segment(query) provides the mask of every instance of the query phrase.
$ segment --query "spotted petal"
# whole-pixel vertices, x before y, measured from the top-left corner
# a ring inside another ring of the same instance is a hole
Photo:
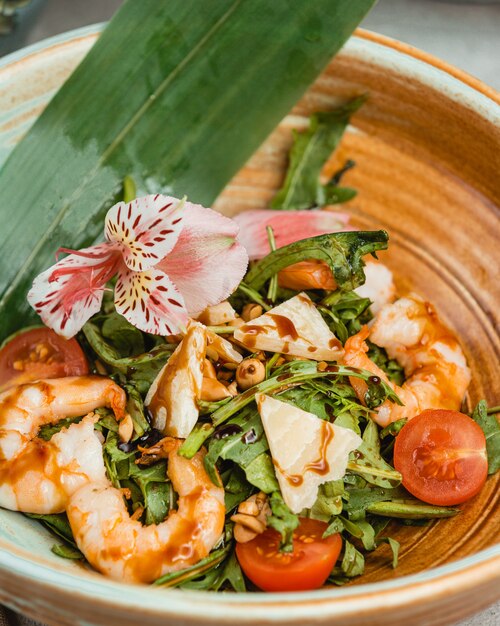
[[[70,338],[78,332],[89,318],[100,310],[105,284],[116,272],[120,259],[120,254],[109,244],[101,244],[71,254],[35,278],[27,297],[29,303],[41,317],[45,324],[63,337]]]
[[[266,228],[268,226],[272,227],[277,247],[279,248],[299,240],[328,233],[351,230],[347,225],[349,218],[348,214],[322,210],[293,211],[273,210],[250,210],[238,214],[234,219],[240,227],[239,241],[244,245],[247,250],[250,260],[262,258],[270,252],[270,248]]]
[[[140,272],[147,270],[153,267],[171,251],[175,245],[183,228],[183,210],[186,203],[173,197],[158,194],[138,198],[128,203],[119,203],[113,206],[107,213],[105,224],[105,235],[107,240],[118,246],[122,253],[124,261],[129,269]]]
[[[188,322],[188,317],[183,297],[176,287],[165,273],[155,268],[144,272],[134,272],[123,268],[119,274],[115,290],[115,305],[117,312],[124,316],[128,321],[142,331],[158,335],[170,335],[184,331]]]
[[[165,271],[182,293],[188,311],[191,316],[196,316],[208,306],[215,305],[227,298],[236,288],[246,272],[248,261],[248,255],[238,239],[238,227],[234,221],[210,209],[191,204],[186,206],[183,230],[176,245],[172,251],[157,267]]]

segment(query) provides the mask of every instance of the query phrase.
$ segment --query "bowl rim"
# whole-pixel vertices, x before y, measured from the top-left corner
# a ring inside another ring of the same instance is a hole
[[[66,594],[72,598],[91,602],[95,606],[108,606],[113,600],[123,610],[137,614],[156,616],[201,617],[221,623],[247,622],[261,619],[271,622],[285,619],[290,623],[333,615],[337,617],[376,611],[436,599],[444,595],[457,594],[500,576],[500,543],[464,558],[418,573],[380,582],[291,594],[283,593],[222,594],[172,589],[163,594],[151,587],[130,585],[113,581],[93,572],[61,572],[48,562],[33,557],[27,550],[15,548],[0,538],[0,574],[3,569],[11,579],[21,581],[36,580],[36,585],[49,593]],[[500,94],[474,77],[429,54],[402,42],[359,28],[353,38],[372,51],[378,46],[397,53],[398,58],[414,59],[424,66],[430,66],[461,83],[469,95],[479,95],[482,104],[486,102],[500,104]],[[0,59],[0,70],[13,69],[16,64],[39,55],[51,56],[67,46],[74,46],[97,37],[105,24],[96,24],[63,33],[34,44]],[[154,608],[144,601],[154,599]],[[8,604],[10,600],[1,598]]]

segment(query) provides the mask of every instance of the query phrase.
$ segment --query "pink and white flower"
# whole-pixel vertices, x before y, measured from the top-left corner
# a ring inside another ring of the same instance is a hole
[[[348,225],[349,214],[324,210],[296,210],[292,211],[278,210],[249,210],[238,214],[234,219],[240,227],[239,241],[244,245],[248,253],[250,260],[260,259],[268,254],[270,250],[266,227],[270,226],[273,230],[277,249],[299,240],[324,234],[354,229]]]
[[[74,336],[91,316],[100,310],[106,283],[116,275],[115,304],[117,312],[142,331],[162,335],[176,334],[186,328],[189,316],[196,316],[205,308],[219,303],[231,294],[244,276],[248,262],[248,255],[237,239],[238,227],[234,221],[210,209],[171,197],[158,194],[137,199],[129,203],[118,203],[108,211],[105,222],[105,242],[79,251],[60,249],[69,255],[35,278],[27,300],[41,317],[45,324],[66,338]]]

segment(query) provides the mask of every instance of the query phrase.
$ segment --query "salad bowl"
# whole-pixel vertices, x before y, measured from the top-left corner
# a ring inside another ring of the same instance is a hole
[[[472,78],[411,47],[359,30],[220,196],[214,207],[228,215],[252,208],[265,208],[281,184],[292,139],[291,129],[305,127],[309,113],[329,108],[355,95],[369,95],[328,166],[334,169],[349,157],[358,165],[346,174],[346,182],[360,192],[346,207],[355,225],[367,229],[384,228],[390,232],[391,246],[382,259],[394,271],[400,290],[414,289],[432,302],[459,335],[474,375],[468,396],[469,408],[483,398],[494,405],[500,343],[496,333],[498,292],[496,247],[500,193],[497,177],[500,136],[500,100],[497,93]],[[383,545],[373,555],[362,578],[342,588],[324,588],[319,591],[283,594],[221,594],[159,589],[115,583],[74,562],[60,559],[50,551],[54,539],[37,523],[17,513],[0,510],[0,602],[48,624],[90,626],[124,624],[293,624],[297,623],[369,625],[382,624],[451,624],[500,598],[500,550],[496,514],[499,476],[490,478],[480,494],[461,507],[461,514],[452,519],[423,526],[403,526],[394,533],[401,545],[399,568],[391,570],[389,548]],[[72,32],[9,56],[0,65],[0,163],[99,36],[100,26]]]

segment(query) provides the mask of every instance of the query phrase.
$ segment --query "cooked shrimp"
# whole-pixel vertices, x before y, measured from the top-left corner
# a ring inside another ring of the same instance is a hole
[[[395,287],[391,270],[381,263],[372,261],[367,261],[364,269],[365,275],[365,283],[354,290],[360,297],[369,298],[372,302],[370,309],[373,314],[377,314],[383,307],[394,299],[395,295]]]
[[[426,409],[435,408],[459,410],[470,380],[470,373],[464,354],[457,340],[438,318],[432,306],[414,294],[382,307],[370,330],[366,327],[346,341],[344,361],[347,365],[367,370],[387,382],[403,403],[403,407],[386,400],[374,413],[374,420],[383,427],[403,417],[410,419]],[[389,357],[397,360],[404,368],[407,379],[401,388],[389,381],[385,373],[367,357],[368,345],[364,342],[368,337],[375,344],[386,349]],[[365,382],[353,377],[351,383],[362,401],[367,388]]]
[[[112,408],[119,420],[124,414],[126,399],[125,392],[109,378],[83,376],[44,380],[12,388],[0,395],[0,506],[19,511],[35,513],[56,513],[64,511],[69,495],[87,481],[102,480],[105,476],[100,438],[92,429],[96,419],[91,413],[80,423],[61,430],[47,442],[37,437],[40,426],[56,423],[66,417],[76,417],[84,415],[97,408],[106,406]]]
[[[176,454],[183,441],[166,437],[162,442],[168,446],[168,475],[178,496],[178,510],[171,512],[165,521],[157,525],[143,526],[139,521],[131,519],[121,492],[107,483],[85,485],[71,497],[67,510],[68,517],[77,545],[92,565],[101,572],[117,580],[140,583],[148,583],[166,574],[192,565],[208,555],[219,539],[223,530],[225,513],[224,498],[224,489],[213,484],[205,470],[203,462],[205,454],[202,450],[189,460]]]

